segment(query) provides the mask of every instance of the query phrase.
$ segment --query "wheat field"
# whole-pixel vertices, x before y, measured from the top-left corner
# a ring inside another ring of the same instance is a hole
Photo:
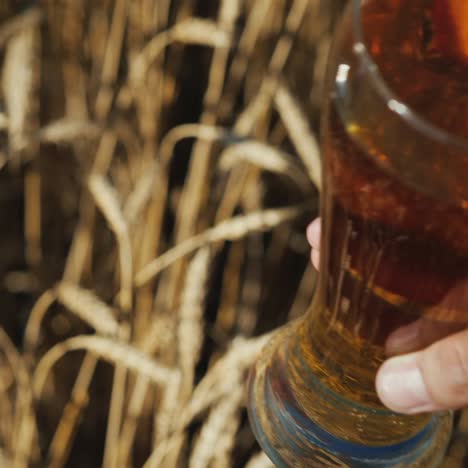
[[[264,468],[272,466],[253,438],[246,416],[244,386],[248,370],[273,329],[304,312],[310,300],[315,279],[304,234],[305,226],[316,215],[321,173],[318,140],[320,101],[331,28],[344,2],[340,0],[60,0],[27,1],[3,0],[0,4],[0,148],[1,284],[2,309],[0,335],[0,467],[121,467]],[[452,466],[460,466],[466,442],[460,435],[451,446]],[[298,96],[309,96],[307,106]]]

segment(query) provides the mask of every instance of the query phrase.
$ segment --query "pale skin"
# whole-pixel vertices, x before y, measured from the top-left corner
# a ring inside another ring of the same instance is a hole
[[[399,329],[390,336],[385,344],[388,356],[399,355],[390,358],[383,363],[376,376],[376,388],[381,401],[389,408],[400,413],[411,414],[468,407],[468,327],[448,324],[435,328],[429,321],[420,320]],[[320,249],[320,219],[318,218],[309,225],[307,231],[307,238],[311,247],[311,259],[315,268],[319,269]],[[459,286],[466,289],[466,283]]]

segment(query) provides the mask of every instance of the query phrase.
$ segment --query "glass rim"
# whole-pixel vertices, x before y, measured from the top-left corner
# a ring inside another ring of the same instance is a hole
[[[353,0],[353,20],[356,38],[353,50],[357,57],[364,65],[367,73],[370,77],[372,83],[377,91],[385,101],[390,111],[397,113],[400,117],[416,130],[441,144],[454,146],[460,149],[468,151],[468,139],[462,137],[454,134],[434,124],[428,119],[405,104],[391,88],[383,77],[378,66],[368,50],[364,36],[361,11],[362,5],[366,0]]]

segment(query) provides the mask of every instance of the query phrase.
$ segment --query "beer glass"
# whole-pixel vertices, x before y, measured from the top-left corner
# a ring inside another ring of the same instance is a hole
[[[278,331],[259,358],[249,380],[249,416],[257,439],[277,466],[298,467],[396,467],[437,467],[444,455],[452,427],[452,413],[405,415],[392,412],[381,404],[374,387],[377,369],[389,355],[415,351],[448,334],[468,326],[468,87],[468,52],[458,45],[456,31],[441,31],[442,25],[447,23],[441,2],[422,0],[350,0],[337,27],[329,60],[321,137],[323,174],[321,251],[319,281],[312,304],[304,318]],[[411,326],[428,331],[398,347],[396,337]]]

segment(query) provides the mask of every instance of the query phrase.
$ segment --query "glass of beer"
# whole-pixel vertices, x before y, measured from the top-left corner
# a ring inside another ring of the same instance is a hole
[[[328,68],[321,137],[323,174],[321,252],[319,281],[311,307],[302,319],[279,330],[264,350],[249,378],[249,414],[254,432],[263,448],[277,466],[316,467],[334,466],[347,467],[429,467],[441,464],[450,436],[453,418],[449,411],[434,414],[402,415],[383,407],[375,391],[376,370],[389,356],[418,350],[468,325],[468,3],[463,0],[350,0],[336,29]],[[419,329],[412,340],[397,340],[410,327]]]

